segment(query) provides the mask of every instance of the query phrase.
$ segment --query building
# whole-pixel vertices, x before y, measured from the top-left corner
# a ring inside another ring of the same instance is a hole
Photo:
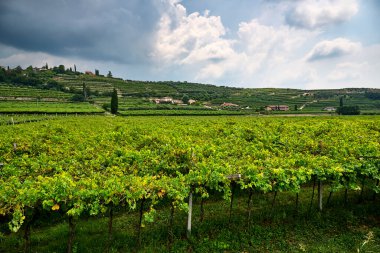
[[[239,107],[239,105],[231,103],[226,103],[225,101],[222,105],[221,103],[221,107]]]
[[[336,111],[336,108],[334,107],[326,107],[322,110],[332,112]]]
[[[177,105],[182,104],[183,104],[183,101],[182,100],[174,99],[172,100],[172,104],[179,104]]]
[[[270,111],[287,111],[289,110],[289,106],[285,105],[270,105],[266,106],[265,110]]]

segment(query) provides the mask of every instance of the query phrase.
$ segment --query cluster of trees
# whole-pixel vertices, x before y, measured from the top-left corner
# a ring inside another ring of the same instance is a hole
[[[340,115],[360,115],[360,110],[359,106],[345,106],[344,103],[344,98],[342,95],[339,100],[339,107],[337,109],[337,113]]]
[[[358,115],[360,114],[360,110],[359,106],[341,106],[337,108],[337,113],[341,115]]]
[[[9,83],[20,85],[31,86],[38,88],[59,90],[63,91],[65,88],[50,77],[53,76],[48,73],[40,74],[31,66],[30,66],[24,70],[19,66],[12,69],[0,67],[0,82],[4,82]]]
[[[376,100],[380,100],[380,92],[366,92],[365,94],[365,98],[366,97],[370,99]]]

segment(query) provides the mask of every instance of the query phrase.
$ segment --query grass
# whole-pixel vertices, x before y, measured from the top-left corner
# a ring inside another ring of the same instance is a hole
[[[358,192],[349,192],[349,205],[345,207],[343,201],[343,193],[333,194],[331,205],[320,214],[316,209],[316,197],[312,212],[308,212],[310,201],[311,187],[302,190],[300,194],[300,203],[298,215],[295,211],[295,194],[286,192],[278,194],[273,214],[271,210],[272,194],[265,194],[255,193],[253,197],[253,204],[251,226],[248,228],[246,206],[247,192],[238,192],[234,203],[232,220],[229,224],[229,202],[221,200],[221,196],[215,194],[205,202],[205,215],[203,223],[199,219],[200,215],[199,198],[195,198],[193,213],[193,227],[191,240],[186,239],[185,232],[187,213],[175,211],[173,231],[174,241],[171,245],[168,241],[168,228],[170,212],[169,208],[165,206],[159,207],[155,221],[147,224],[142,230],[141,247],[138,246],[136,228],[138,221],[138,213],[124,210],[117,210],[114,220],[113,238],[110,248],[110,252],[256,252],[380,252],[380,203],[367,200],[362,203],[357,204]],[[65,252],[68,229],[67,222],[54,216],[32,227],[32,252]],[[108,243],[107,225],[108,217],[82,218],[77,222],[74,252],[106,252]],[[18,233],[0,237],[0,252],[20,252],[23,244],[22,231]],[[369,200],[372,196],[372,192],[367,192],[365,196]],[[328,190],[326,186],[324,196],[328,197]]]

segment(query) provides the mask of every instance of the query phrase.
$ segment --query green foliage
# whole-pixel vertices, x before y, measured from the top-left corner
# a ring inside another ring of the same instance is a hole
[[[82,102],[86,101],[86,99],[84,95],[82,94],[76,94],[72,96],[71,101],[76,102]]]
[[[114,89],[112,94],[111,101],[111,112],[112,114],[116,114],[118,111],[118,96],[117,91],[118,90]]]
[[[183,103],[188,104],[190,99],[188,95],[186,94],[184,94],[182,98]]]
[[[369,91],[365,93],[365,96],[370,99],[376,100],[380,100],[380,92],[375,92]]]
[[[107,77],[110,78],[112,78],[112,74],[111,71],[108,71]]]
[[[340,106],[342,107],[338,107],[337,112],[338,114],[345,115],[358,115],[360,114],[360,110],[359,106]]]

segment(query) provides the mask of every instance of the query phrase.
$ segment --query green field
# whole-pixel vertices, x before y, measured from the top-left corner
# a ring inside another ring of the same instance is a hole
[[[19,101],[18,102],[12,101],[0,101],[0,113],[100,113],[105,111],[88,103],[80,103],[58,102],[37,102]]]
[[[0,232],[0,251],[19,252],[25,245],[34,252],[64,252],[68,246],[75,251],[110,252],[187,252],[375,252],[380,249],[379,212],[379,194],[380,116],[332,117],[268,117],[238,116],[203,117],[155,117],[61,116],[53,119],[0,126]],[[192,236],[186,236],[186,226],[190,195],[194,198]]]

